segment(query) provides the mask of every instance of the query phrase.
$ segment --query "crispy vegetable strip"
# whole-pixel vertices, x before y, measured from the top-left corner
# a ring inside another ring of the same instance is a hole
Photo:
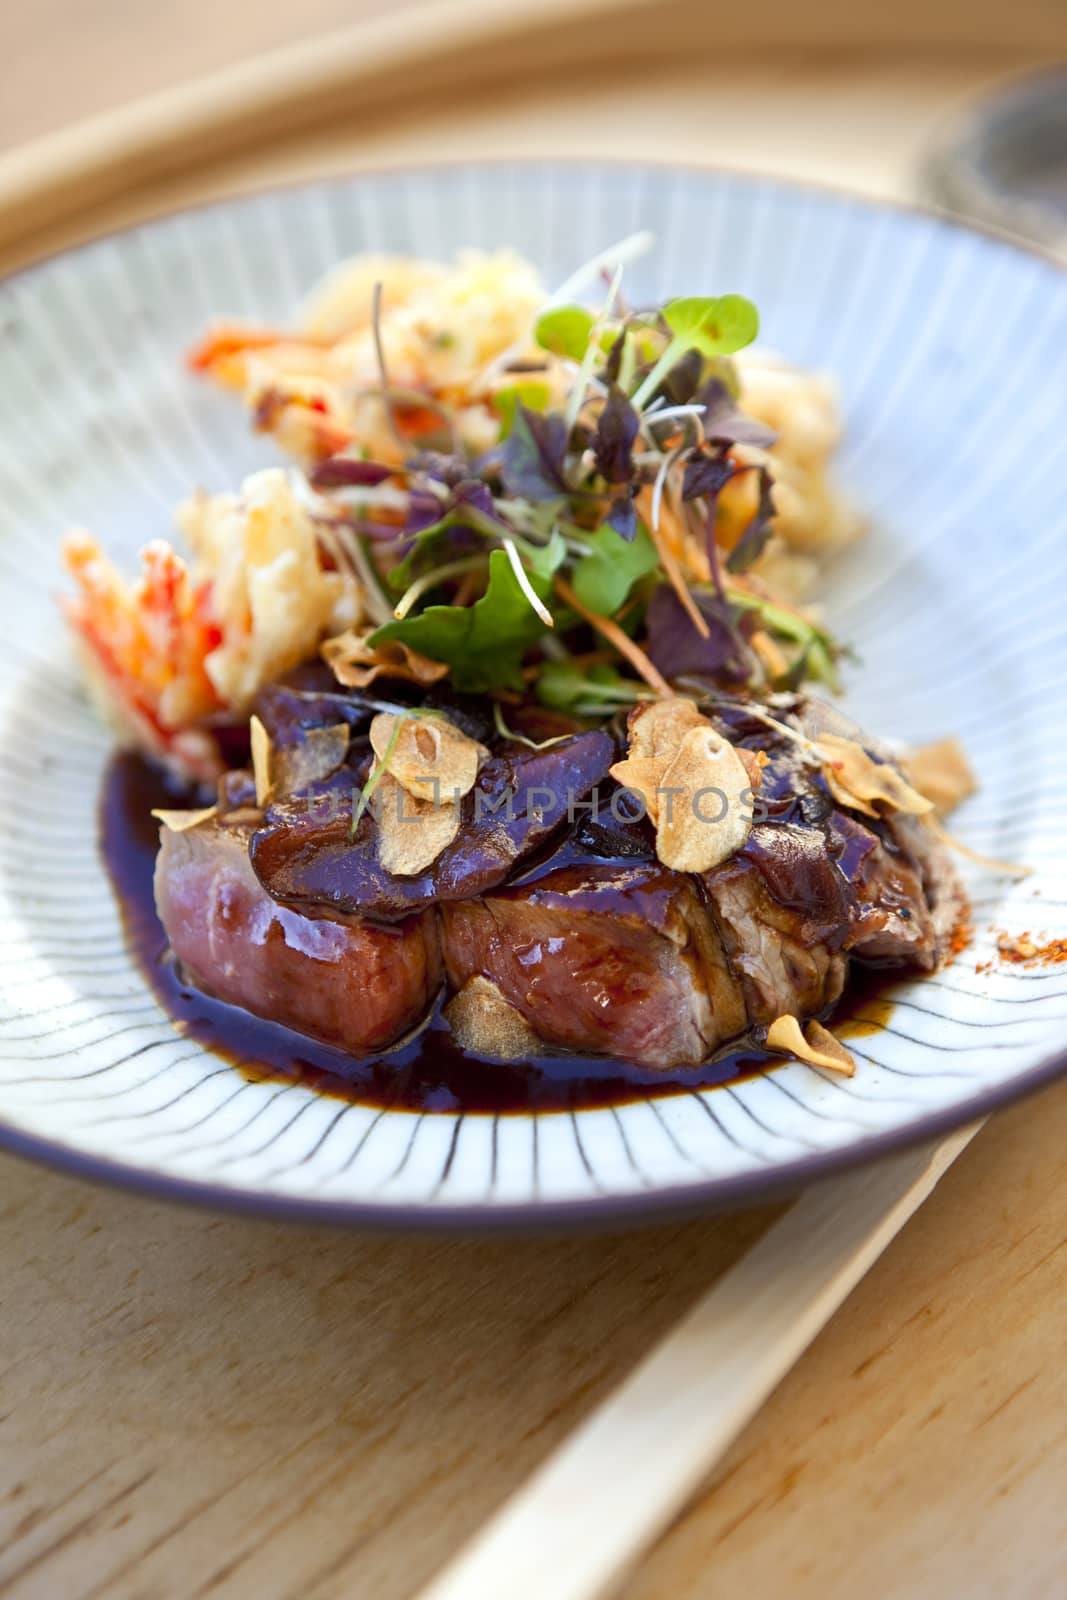
[[[674,691],[642,650],[610,619],[600,616],[586,608],[578,598],[569,582],[557,575],[555,579],[555,586],[562,599],[586,622],[618,651],[656,693],[666,698],[673,696]]]

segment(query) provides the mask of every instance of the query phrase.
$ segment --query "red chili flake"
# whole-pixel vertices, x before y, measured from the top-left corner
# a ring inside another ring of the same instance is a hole
[[[1001,962],[1028,967],[1057,965],[1067,962],[1067,938],[1060,938],[1044,941],[1027,931],[1014,936],[1002,930],[997,937],[997,949]]]
[[[970,946],[974,937],[974,928],[969,919],[969,908],[964,907],[959,919],[950,934],[948,941],[948,954],[946,960],[946,965],[950,964]]]

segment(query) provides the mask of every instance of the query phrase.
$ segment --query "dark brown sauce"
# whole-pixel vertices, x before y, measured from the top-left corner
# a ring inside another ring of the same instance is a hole
[[[109,765],[100,805],[99,833],[102,854],[121,910],[130,951],[157,998],[178,1029],[252,1078],[302,1083],[328,1096],[372,1106],[423,1111],[519,1112],[562,1111],[617,1105],[645,1098],[738,1082],[767,1070],[781,1060],[753,1047],[724,1052],[686,1072],[655,1073],[609,1059],[566,1056],[540,1058],[525,1064],[480,1058],[458,1048],[437,1012],[412,1040],[372,1058],[357,1058],[210,997],[184,983],[168,953],[166,938],[154,906],[152,879],[158,843],[158,823],[149,815],[154,807],[194,803],[138,758],[120,753]],[[881,1023],[870,1020],[892,1004],[879,997],[885,981],[877,972],[857,988],[843,1014],[854,1036],[875,1031]]]
[[[894,999],[890,990],[892,983],[901,981],[901,974],[897,971],[861,966],[853,961],[846,990],[834,1010],[832,1026],[834,1034],[843,1041],[873,1036],[883,1031],[891,1019],[894,1008]]]

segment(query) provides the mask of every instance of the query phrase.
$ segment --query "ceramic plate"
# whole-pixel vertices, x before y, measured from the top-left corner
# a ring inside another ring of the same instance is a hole
[[[555,164],[452,167],[313,183],[177,214],[52,259],[8,281],[0,293],[0,739],[3,830],[0,834],[0,1133],[9,1146],[82,1171],[209,1203],[399,1225],[558,1219],[740,1203],[975,1118],[1062,1070],[1067,970],[998,964],[993,930],[1067,932],[1067,848],[1062,820],[1062,699],[1067,678],[1067,520],[1062,455],[1067,429],[1067,278],[1041,257],[935,217],[790,184],[697,171]],[[248,434],[240,406],[184,373],[182,351],[218,315],[285,323],[307,285],[342,255],[371,248],[440,256],[464,245],[515,244],[555,282],[614,238],[652,228],[659,248],[627,275],[636,302],[683,291],[741,289],[760,304],[766,341],[799,363],[836,373],[848,422],[840,475],[871,518],[871,535],[834,569],[825,603],[835,628],[863,653],[849,673],[848,708],[875,730],[917,742],[952,730],[965,740],[983,784],[953,823],[976,849],[1038,868],[1020,884],[968,870],[976,927],[975,946],[934,979],[898,984],[888,1025],[854,1042],[859,1072],[844,1082],[792,1063],[738,1085],[580,1113],[500,1116],[383,1112],[320,1097],[295,1084],[255,1083],[173,1031],[126,952],[120,918],[97,852],[96,803],[110,744],[84,699],[55,604],[58,538],[70,523],[86,523],[122,558],[170,528],[171,506],[197,484],[220,490],[270,459],[269,446]]]

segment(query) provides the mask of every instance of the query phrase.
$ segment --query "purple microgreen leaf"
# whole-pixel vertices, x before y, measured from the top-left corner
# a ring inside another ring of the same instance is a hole
[[[704,370],[705,362],[703,355],[695,349],[683,354],[667,372],[660,386],[660,391],[671,405],[690,403],[694,398]]]
[[[778,436],[773,429],[742,411],[726,383],[719,377],[711,377],[694,396],[694,403],[704,405],[704,432],[709,441],[719,444],[741,444],[768,449],[776,440]]]
[[[563,471],[568,439],[565,420],[557,414],[540,415],[519,404],[516,409],[513,425],[503,448],[502,475],[505,486],[511,495],[537,501],[564,497],[569,491]]]
[[[682,490],[683,502],[703,497],[714,504],[723,487],[739,470],[722,449],[710,450],[699,450],[692,452],[684,467]]]
[[[730,605],[713,592],[693,589],[691,594],[708,627],[708,638],[701,637],[673,588],[665,584],[656,589],[649,603],[645,621],[647,636],[644,648],[655,666],[669,681],[691,674],[722,677],[735,682],[747,682],[753,673],[750,653],[738,629]]]
[[[613,386],[601,411],[593,441],[593,451],[597,469],[610,485],[628,483],[632,473],[632,451],[640,426],[640,418],[628,399],[617,386]]]
[[[629,494],[618,497],[612,501],[605,522],[616,531],[625,542],[632,543],[636,536],[638,523],[631,490]]]
[[[408,464],[410,470],[419,472],[426,478],[443,484],[452,490],[471,476],[471,465],[465,456],[429,450],[422,450],[412,457]]]
[[[759,495],[757,509],[727,559],[727,569],[732,573],[740,573],[748,569],[758,558],[765,548],[772,531],[771,523],[776,510],[773,495],[773,481],[767,468],[761,466],[758,470],[759,482]]]
[[[454,487],[452,498],[452,506],[456,509],[472,508],[491,520],[500,521],[491,490],[483,480],[467,477]]]
[[[431,527],[441,519],[443,510],[442,501],[435,495],[425,490],[414,488],[409,491],[409,503],[403,531],[405,536],[415,535]]]
[[[609,387],[617,384],[619,380],[623,356],[627,335],[627,330],[625,325],[615,338],[608,352],[603,374],[603,380]]]
[[[310,482],[317,491],[351,486],[375,487],[396,474],[397,469],[375,462],[344,455],[336,455],[318,464],[310,475]]]

